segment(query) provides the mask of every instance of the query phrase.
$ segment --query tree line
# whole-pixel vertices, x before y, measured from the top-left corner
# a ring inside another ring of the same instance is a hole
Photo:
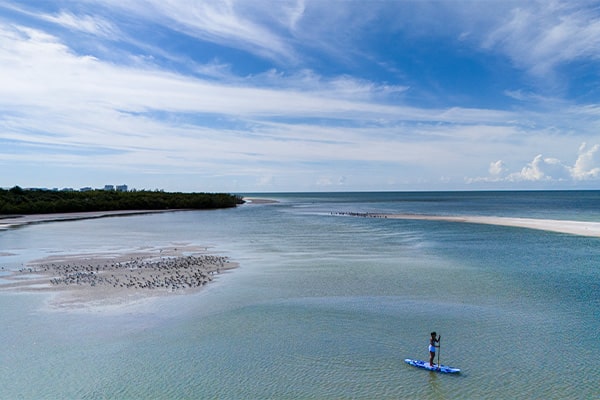
[[[93,190],[81,192],[71,191],[37,190],[26,190],[16,186],[10,189],[0,189],[0,215],[60,213],[102,211],[182,209],[213,209],[234,207],[245,202],[240,196],[222,193],[188,193],[153,191],[133,191],[125,192],[101,190]]]

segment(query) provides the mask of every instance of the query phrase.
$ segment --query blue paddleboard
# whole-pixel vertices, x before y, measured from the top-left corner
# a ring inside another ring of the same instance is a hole
[[[422,368],[431,371],[443,373],[459,373],[460,369],[448,366],[442,365],[433,364],[433,367],[427,362],[420,360],[408,359],[404,359],[406,363],[415,367]]]

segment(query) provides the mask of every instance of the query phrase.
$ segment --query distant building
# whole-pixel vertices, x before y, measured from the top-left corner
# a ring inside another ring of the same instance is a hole
[[[119,192],[127,192],[128,188],[129,187],[125,184],[123,185],[117,185],[116,187],[116,191]]]
[[[115,190],[114,185],[105,185],[104,188],[105,191],[113,191]]]
[[[83,192],[91,191],[94,190],[90,187],[83,187],[78,191]]]

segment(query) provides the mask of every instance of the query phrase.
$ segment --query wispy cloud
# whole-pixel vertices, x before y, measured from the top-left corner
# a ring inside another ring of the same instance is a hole
[[[273,60],[283,59],[289,62],[296,58],[295,50],[284,38],[289,37],[288,30],[293,28],[302,14],[302,3],[292,2],[245,2],[226,0],[207,1],[185,0],[174,1],[152,0],[145,1],[137,0],[125,2],[112,0],[98,1],[99,7],[108,7],[145,20],[192,37],[232,48],[240,49]]]
[[[119,35],[119,30],[115,25],[103,18],[95,16],[85,15],[78,15],[64,11],[57,14],[48,14],[38,16],[42,19],[59,25],[69,29],[73,29],[82,32],[104,37],[113,38]]]
[[[495,48],[507,54],[515,64],[524,68],[538,76],[546,76],[559,66],[564,63],[580,59],[600,59],[600,12],[592,3],[588,3],[589,7],[581,8],[582,3],[578,2],[540,1],[522,3],[512,9],[504,22],[490,31],[483,45],[489,48]]]
[[[495,121],[501,123],[509,114],[501,111],[478,109],[421,109],[413,107],[390,105],[377,101],[390,93],[402,92],[405,88],[379,85],[346,77],[324,80],[313,76],[310,83],[293,78],[283,88],[255,87],[242,80],[229,84],[203,80],[156,69],[151,65],[135,67],[114,65],[88,56],[78,56],[57,38],[40,31],[22,27],[0,26],[2,46],[0,50],[0,70],[5,78],[0,99],[6,109],[20,109],[34,106],[67,113],[86,111],[92,113],[102,109],[129,112],[145,112],[155,110],[174,112],[214,113],[239,117],[263,117],[272,116],[330,118],[347,120],[384,119],[395,120],[470,123]]]

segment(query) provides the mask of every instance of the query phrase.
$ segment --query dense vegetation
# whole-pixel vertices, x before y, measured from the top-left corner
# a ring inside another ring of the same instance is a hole
[[[160,191],[136,191],[124,192],[101,190],[94,190],[82,192],[74,191],[28,190],[16,186],[8,190],[0,189],[0,215],[31,214],[80,212],[99,211],[144,210],[183,209],[212,209],[233,207],[244,202],[242,198],[236,195],[216,193],[172,193]]]

